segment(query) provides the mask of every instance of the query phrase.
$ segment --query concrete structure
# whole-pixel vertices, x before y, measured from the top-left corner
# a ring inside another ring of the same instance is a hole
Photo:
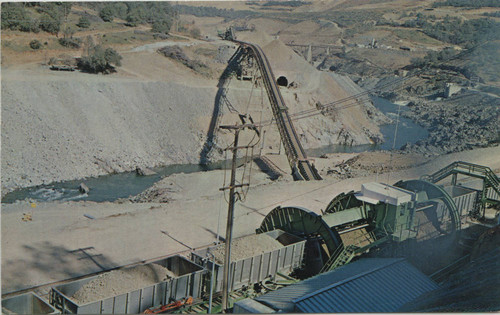
[[[2,314],[61,314],[57,310],[39,296],[32,292],[23,294],[2,300]]]
[[[447,83],[446,86],[445,93],[445,97],[448,98],[455,94],[459,93],[462,89],[461,87],[455,84],[451,83]]]

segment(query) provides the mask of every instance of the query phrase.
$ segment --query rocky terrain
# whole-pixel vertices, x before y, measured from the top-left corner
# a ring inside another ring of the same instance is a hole
[[[236,261],[244,259],[250,257],[259,255],[263,253],[270,252],[282,248],[283,246],[280,242],[265,234],[257,234],[253,235],[249,235],[249,236],[233,240],[231,244],[231,260]],[[222,244],[215,249],[212,253],[215,257],[217,263],[223,264],[225,255],[225,244]]]
[[[16,187],[32,186],[67,179],[74,179],[133,170],[138,166],[147,167],[178,163],[198,163],[200,148],[203,142],[204,127],[197,122],[203,117],[210,116],[216,89],[210,86],[193,89],[182,83],[168,82],[149,82],[111,77],[101,78],[86,74],[51,75],[29,72],[25,75],[18,72],[2,71],[2,194]],[[21,76],[12,77],[11,73]]]
[[[391,121],[375,109],[366,95],[351,100],[361,105],[338,110],[320,111],[322,105],[342,101],[368,90],[377,95],[412,104],[406,115],[430,130],[430,138],[403,148],[405,152],[444,153],[497,143],[498,98],[495,94],[494,71],[483,66],[476,73],[484,86],[475,89],[470,97],[465,92],[443,101],[432,101],[443,94],[445,84],[473,85],[469,72],[456,65],[427,69],[418,82],[392,83],[404,78],[414,68],[414,58],[422,58],[430,52],[438,52],[450,46],[446,38],[440,39],[416,22],[419,18],[429,23],[441,23],[448,14],[466,20],[479,19],[492,12],[491,8],[458,11],[449,7],[432,7],[432,1],[399,0],[391,4],[402,12],[391,10],[385,1],[358,1],[354,4],[345,1],[304,3],[293,7],[277,4],[262,6],[257,3],[234,3],[234,10],[227,10],[227,3],[213,2],[210,9],[203,2],[181,7],[176,30],[166,37],[151,33],[147,25],[127,26],[120,19],[104,23],[91,7],[74,5],[68,17],[69,24],[76,23],[82,14],[92,17],[92,27],[87,30],[77,28],[72,36],[81,39],[89,36],[116,49],[124,58],[114,74],[105,76],[80,73],[55,73],[42,66],[49,59],[70,59],[81,56],[81,50],[59,46],[55,35],[43,32],[37,34],[47,47],[39,51],[28,48],[32,33],[4,30],[2,37],[2,195],[16,188],[132,170],[138,167],[151,167],[176,163],[196,163],[224,159],[223,149],[232,141],[232,134],[218,131],[217,125],[239,122],[239,115],[251,115],[254,120],[269,120],[272,116],[264,88],[255,82],[221,78],[228,59],[236,49],[236,44],[217,39],[218,32],[230,26],[236,27],[238,38],[259,44],[266,54],[277,77],[284,76],[289,84],[280,88],[291,114],[317,109],[315,115],[293,122],[305,149],[337,144],[351,145],[379,143],[384,140],[377,125]],[[280,138],[274,125],[262,128],[261,154],[275,153],[280,150]],[[330,53],[325,47],[312,49],[312,65],[305,60],[306,51],[296,45],[332,45]],[[475,65],[483,59],[479,49],[470,56]],[[477,111],[467,108],[466,103],[476,104]],[[464,49],[455,44],[457,51]]]
[[[222,117],[217,124],[233,124],[240,119],[231,110],[236,109],[239,114],[248,113],[262,121],[273,116],[263,87],[256,89],[250,83],[233,79],[227,87],[227,98],[234,107],[229,109],[226,104],[217,103],[217,77],[222,65],[212,54],[200,55],[195,52],[200,50],[216,52],[221,42],[211,46],[194,40],[190,45],[173,46],[184,59],[203,65],[203,74],[175,58],[165,57],[153,50],[136,50],[125,53],[123,64],[116,74],[105,76],[80,73],[56,73],[36,64],[21,67],[9,65],[2,71],[2,195],[18,187],[24,187],[59,181],[133,170],[137,167],[152,167],[171,164],[198,163],[202,160],[200,155],[207,140],[210,123],[214,118],[214,107],[221,106]],[[316,102],[326,103],[331,100],[346,98],[362,90],[346,77],[339,76],[333,77],[317,70],[278,40],[265,43],[264,49],[277,73],[287,75],[297,87],[283,88],[282,92],[291,113],[316,107]],[[321,115],[297,121],[295,125],[305,148],[312,148],[335,143],[364,144],[382,140],[377,124],[388,120],[369,101],[362,106],[327,115]],[[276,127],[272,125],[266,128],[266,148],[278,151],[280,140]],[[217,147],[222,149],[233,140],[231,135],[214,130],[222,138]],[[220,151],[211,156],[211,160],[224,159]]]
[[[86,304],[126,293],[159,283],[164,282],[171,278],[175,277],[174,273],[168,269],[158,264],[149,264],[126,269],[116,270],[106,273],[100,275],[96,278],[87,283],[77,290],[71,298],[81,305]]]
[[[412,119],[428,129],[429,133],[429,137],[414,144],[408,144],[400,148],[404,151],[409,152],[418,152],[436,154],[442,154],[466,150],[476,147],[484,147],[500,142],[500,99],[486,95],[472,92],[465,92],[450,99],[443,101],[426,102],[422,101],[409,103],[410,110],[404,113],[405,116]]]

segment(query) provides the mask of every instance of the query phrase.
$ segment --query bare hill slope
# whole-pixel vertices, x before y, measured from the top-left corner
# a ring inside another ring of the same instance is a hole
[[[150,166],[177,163],[197,163],[205,132],[196,121],[202,116],[210,116],[216,88],[192,88],[178,83],[160,82],[145,82],[79,74],[83,80],[70,73],[65,79],[30,79],[28,75],[21,79],[9,79],[3,71],[2,83],[2,189],[24,186],[30,186],[65,179],[71,179],[130,170],[138,166]]]
[[[131,170],[137,167],[150,167],[179,163],[198,163],[212,117],[217,90],[216,75],[223,64],[208,63],[214,76],[206,78],[176,61],[164,57],[153,51],[124,52],[123,67],[118,69],[118,73],[108,76],[79,73],[55,73],[34,64],[2,67],[2,194],[15,188]],[[351,89],[347,78],[340,80],[317,70],[280,41],[260,32],[252,32],[249,40],[262,44],[276,75],[283,75],[298,85],[290,88],[282,87],[282,92],[291,113],[314,109],[317,102],[325,103],[344,98],[357,93]],[[369,117],[367,113],[379,113],[369,104],[348,109],[332,116],[320,115],[296,121],[295,125],[306,149],[336,143],[365,144],[380,136],[375,117]],[[255,98],[250,110],[256,111],[257,95],[264,97],[263,117],[273,117],[264,94],[253,91],[250,83],[241,82],[230,86],[229,95],[237,107],[248,107],[252,92]],[[279,134],[275,130],[265,138],[269,146],[280,146]],[[185,47],[196,59],[201,58],[197,53],[198,46]],[[235,119],[229,114],[222,122],[233,124]]]

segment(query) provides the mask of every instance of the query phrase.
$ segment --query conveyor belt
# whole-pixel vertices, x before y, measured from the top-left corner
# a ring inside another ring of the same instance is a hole
[[[288,114],[288,109],[284,101],[276,82],[269,62],[261,48],[257,45],[245,42],[234,40],[243,47],[248,48],[251,53],[256,57],[257,63],[262,73],[264,83],[271,105],[273,114],[277,123],[279,131],[292,172],[293,176],[297,179],[312,180],[322,180],[317,171],[307,158],[306,154],[300,142],[299,138]]]

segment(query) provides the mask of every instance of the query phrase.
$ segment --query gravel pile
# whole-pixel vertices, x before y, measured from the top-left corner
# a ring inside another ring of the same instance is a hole
[[[85,304],[107,298],[123,294],[132,291],[140,289],[150,285],[165,281],[176,276],[173,272],[164,267],[157,264],[151,264],[147,265],[143,265],[132,268],[120,270],[116,270],[100,275],[95,279],[87,283],[78,290],[71,298],[79,304]]]
[[[263,253],[273,251],[282,248],[283,246],[280,242],[266,234],[257,234],[233,240],[231,247],[231,261],[235,261],[262,254]],[[220,264],[224,263],[225,251],[225,244],[223,244],[211,252],[214,254],[216,262]]]

